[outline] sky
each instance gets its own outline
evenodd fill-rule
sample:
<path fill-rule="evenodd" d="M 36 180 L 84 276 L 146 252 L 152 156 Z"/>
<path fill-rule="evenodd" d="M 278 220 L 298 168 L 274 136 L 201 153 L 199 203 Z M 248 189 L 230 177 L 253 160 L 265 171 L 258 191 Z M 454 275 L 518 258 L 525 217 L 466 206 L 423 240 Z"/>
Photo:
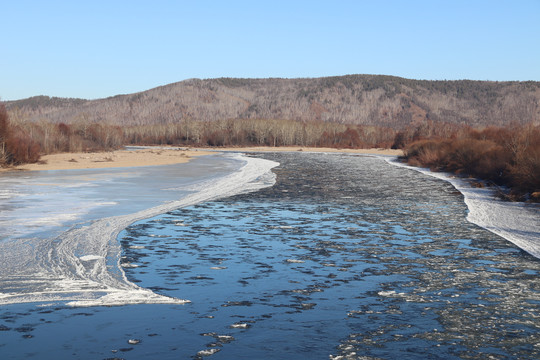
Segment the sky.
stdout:
<path fill-rule="evenodd" d="M 246 78 L 307 78 L 356 74 L 385 74 L 414 79 L 443 80 L 540 81 L 540 0 L 336 0 L 320 1 L 316 0 L 186 1 L 95 0 L 91 1 L 18 0 L 2 2 L 0 9 L 0 99 L 6 101 L 40 95 L 92 99 L 137 92 L 191 78 L 241 77 Z"/>

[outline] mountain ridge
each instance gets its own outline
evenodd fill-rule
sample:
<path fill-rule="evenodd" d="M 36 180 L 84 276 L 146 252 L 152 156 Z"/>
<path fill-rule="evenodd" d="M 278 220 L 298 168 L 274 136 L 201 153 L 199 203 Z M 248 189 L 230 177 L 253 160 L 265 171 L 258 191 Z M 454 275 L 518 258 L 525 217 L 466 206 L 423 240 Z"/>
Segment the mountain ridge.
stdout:
<path fill-rule="evenodd" d="M 359 75 L 351 75 L 311 78 L 233 78 L 189 79 L 130 94 L 121 94 L 105 98 L 92 100 L 38 96 L 20 100 L 4 102 L 11 116 L 33 121 L 43 120 L 56 123 L 73 123 L 81 121 L 102 122 L 117 125 L 138 125 L 175 123 L 183 121 L 210 121 L 230 119 L 280 119 L 307 122 L 313 121 L 332 122 L 347 124 L 389 126 L 397 129 L 428 121 L 438 121 L 479 127 L 529 123 L 538 124 L 540 120 L 540 82 L 530 81 L 508 81 L 504 82 L 473 80 L 416 80 L 387 75 Z"/>

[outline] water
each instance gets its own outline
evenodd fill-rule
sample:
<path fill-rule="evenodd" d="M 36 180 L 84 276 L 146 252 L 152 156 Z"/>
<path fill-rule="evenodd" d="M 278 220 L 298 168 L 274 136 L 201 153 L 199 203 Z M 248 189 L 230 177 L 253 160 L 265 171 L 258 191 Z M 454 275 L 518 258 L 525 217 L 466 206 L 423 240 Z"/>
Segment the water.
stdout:
<path fill-rule="evenodd" d="M 192 301 L 185 304 L 144 304 L 114 307 L 67 307 L 63 305 L 40 307 L 18 304 L 2 306 L 0 314 L 0 354 L 14 358 L 142 358 L 181 359 L 186 358 L 239 359 L 267 358 L 282 359 L 372 359 L 535 358 L 540 358 L 540 303 L 539 260 L 505 239 L 466 220 L 470 214 L 463 197 L 450 183 L 390 164 L 379 158 L 330 154 L 289 153 L 256 155 L 279 163 L 275 185 L 258 191 L 174 209 L 148 219 L 136 221 L 117 235 L 122 247 L 121 263 L 129 281 L 163 296 Z M 130 345 L 131 338 L 142 342 Z"/>

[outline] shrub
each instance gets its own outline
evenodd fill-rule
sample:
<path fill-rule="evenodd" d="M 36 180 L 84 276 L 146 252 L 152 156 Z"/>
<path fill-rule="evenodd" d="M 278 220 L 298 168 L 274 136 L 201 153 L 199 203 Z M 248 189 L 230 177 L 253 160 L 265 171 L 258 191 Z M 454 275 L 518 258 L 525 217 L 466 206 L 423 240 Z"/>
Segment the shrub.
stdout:
<path fill-rule="evenodd" d="M 38 143 L 33 140 L 26 134 L 20 131 L 16 131 L 8 140 L 6 143 L 6 147 L 8 151 L 10 159 L 10 164 L 17 165 L 28 163 L 34 163 L 40 160 L 40 147 Z"/>
<path fill-rule="evenodd" d="M 420 140 L 409 145 L 404 151 L 405 157 L 411 165 L 427 167 L 434 170 L 439 170 L 443 169 L 447 162 L 447 159 L 451 146 L 449 141 L 425 140 Z"/>
<path fill-rule="evenodd" d="M 20 164 L 36 162 L 40 159 L 40 148 L 38 143 L 32 139 L 18 127 L 13 128 L 10 124 L 8 115 L 4 105 L 0 103 L 0 166 L 16 165 Z"/>
<path fill-rule="evenodd" d="M 475 177 L 511 187 L 513 193 L 522 196 L 540 191 L 540 128 L 530 125 L 514 128 L 488 128 L 481 131 L 477 130 L 471 130 L 461 133 L 461 137 L 453 139 L 423 140 L 414 142 L 406 147 L 404 157 L 410 165 L 428 167 L 434 170 L 441 170 Z"/>

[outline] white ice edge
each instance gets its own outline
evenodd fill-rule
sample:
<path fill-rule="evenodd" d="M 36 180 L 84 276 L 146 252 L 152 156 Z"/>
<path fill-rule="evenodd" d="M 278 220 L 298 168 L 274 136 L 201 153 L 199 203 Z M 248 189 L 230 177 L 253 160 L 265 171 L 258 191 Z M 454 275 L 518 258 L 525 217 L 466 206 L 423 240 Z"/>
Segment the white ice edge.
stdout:
<path fill-rule="evenodd" d="M 62 302 L 70 306 L 106 306 L 148 303 L 182 304 L 190 301 L 157 294 L 147 289 L 142 288 L 128 280 L 120 263 L 121 247 L 117 238 L 120 232 L 134 222 L 156 216 L 180 208 L 235 195 L 252 192 L 275 184 L 275 175 L 270 171 L 280 163 L 262 159 L 246 157 L 240 154 L 226 155 L 245 162 L 240 169 L 226 176 L 199 185 L 197 191 L 178 200 L 168 202 L 155 207 L 127 215 L 109 217 L 97 220 L 86 226 L 72 228 L 54 240 L 52 249 L 45 246 L 44 251 L 38 252 L 40 259 L 47 267 L 41 272 L 25 279 L 25 283 L 34 283 L 41 284 L 41 291 L 0 293 L 0 305 L 30 302 Z M 117 259 L 116 264 L 107 263 L 107 259 Z"/>
<path fill-rule="evenodd" d="M 470 183 L 465 179 L 457 177 L 449 173 L 439 172 L 434 172 L 426 168 L 413 167 L 400 162 L 395 157 L 383 159 L 390 164 L 413 170 L 448 182 L 463 194 L 465 203 L 469 210 L 466 220 L 504 238 L 536 258 L 540 258 L 540 206 L 529 204 L 505 201 L 498 198 L 495 191 L 489 188 L 473 188 Z"/>

